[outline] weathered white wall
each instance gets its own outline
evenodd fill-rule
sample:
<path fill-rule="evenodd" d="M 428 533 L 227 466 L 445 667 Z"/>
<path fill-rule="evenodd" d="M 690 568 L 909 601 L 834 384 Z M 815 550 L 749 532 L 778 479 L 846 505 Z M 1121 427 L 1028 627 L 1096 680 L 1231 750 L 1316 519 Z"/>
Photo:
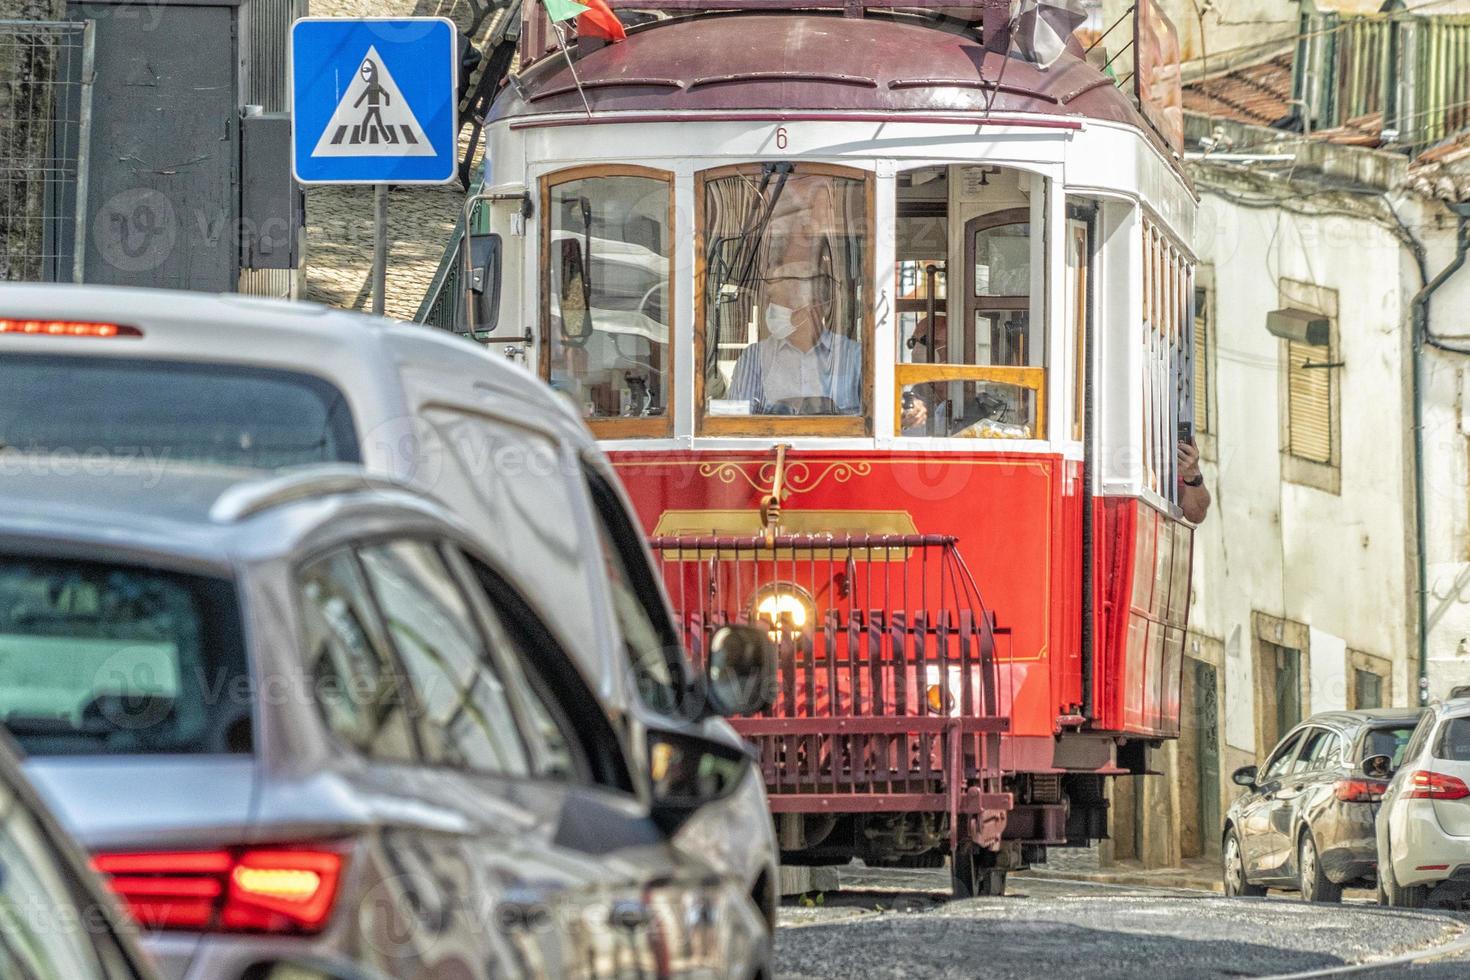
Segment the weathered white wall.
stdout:
<path fill-rule="evenodd" d="M 1470 355 L 1427 350 L 1423 362 L 1425 400 L 1424 437 L 1428 573 L 1426 579 L 1430 628 L 1428 664 L 1429 695 L 1443 698 L 1454 685 L 1470 684 L 1470 562 L 1470 498 L 1466 494 L 1470 475 L 1470 419 L 1467 415 L 1467 401 L 1470 397 Z M 1431 306 L 1431 331 L 1455 345 L 1470 350 L 1470 268 L 1469 264 L 1436 293 Z M 1428 274 L 1433 278 L 1453 257 L 1453 222 L 1441 207 L 1420 208 L 1413 220 L 1428 248 Z"/>
<path fill-rule="evenodd" d="M 1215 453 L 1205 464 L 1215 507 L 1196 537 L 1195 597 L 1190 628 L 1223 641 L 1226 652 L 1225 734 L 1228 746 L 1254 750 L 1252 612 L 1306 624 L 1312 631 L 1309 712 L 1344 706 L 1347 648 L 1394 660 L 1393 702 L 1406 703 L 1410 690 L 1407 658 L 1411 567 L 1405 539 L 1408 451 L 1405 390 L 1406 306 L 1398 291 L 1407 256 L 1387 229 L 1354 217 L 1317 217 L 1243 206 L 1206 191 L 1197 240 L 1201 261 L 1212 265 L 1215 287 Z M 1277 306 L 1283 277 L 1338 290 L 1340 356 L 1342 493 L 1337 495 L 1281 479 L 1281 342 L 1266 331 L 1266 314 Z"/>

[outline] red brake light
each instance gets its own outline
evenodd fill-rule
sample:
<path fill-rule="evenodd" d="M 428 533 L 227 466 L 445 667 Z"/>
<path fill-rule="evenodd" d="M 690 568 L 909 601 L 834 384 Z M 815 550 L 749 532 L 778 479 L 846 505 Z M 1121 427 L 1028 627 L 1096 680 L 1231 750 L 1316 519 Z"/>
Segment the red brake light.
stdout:
<path fill-rule="evenodd" d="M 1339 800 L 1347 802 L 1376 802 L 1381 800 L 1387 787 L 1386 783 L 1380 781 L 1368 780 L 1347 779 L 1337 781 L 1334 787 L 1335 796 Z"/>
<path fill-rule="evenodd" d="M 1404 797 L 1408 799 L 1454 800 L 1470 797 L 1470 789 L 1464 781 L 1454 776 L 1428 770 L 1419 770 L 1411 775 L 1411 789 Z"/>
<path fill-rule="evenodd" d="M 343 854 L 331 850 L 278 848 L 177 852 L 110 853 L 96 855 L 91 861 L 142 928 L 153 930 L 242 931 L 280 933 L 308 933 L 320 931 L 328 921 L 336 898 L 344 861 Z"/>
<path fill-rule="evenodd" d="M 123 337 L 142 337 L 142 332 L 136 327 L 100 322 L 35 319 L 0 318 L 0 334 L 104 338 Z"/>

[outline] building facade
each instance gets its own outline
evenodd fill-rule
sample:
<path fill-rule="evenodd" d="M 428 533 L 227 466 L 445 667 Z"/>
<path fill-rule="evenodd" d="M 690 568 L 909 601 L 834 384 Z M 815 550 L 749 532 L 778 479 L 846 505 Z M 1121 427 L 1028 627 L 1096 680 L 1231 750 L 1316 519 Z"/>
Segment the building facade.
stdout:
<path fill-rule="evenodd" d="M 1154 776 L 1125 785 L 1114 797 L 1114 836 L 1103 857 L 1165 867 L 1218 852 L 1223 811 L 1240 791 L 1229 779 L 1236 767 L 1261 762 L 1285 731 L 1315 711 L 1414 704 L 1470 683 L 1470 488 L 1470 264 L 1449 275 L 1426 302 L 1424 290 L 1470 245 L 1470 117 L 1460 116 L 1425 72 L 1448 72 L 1463 93 L 1468 66 L 1437 57 L 1401 68 L 1421 107 L 1399 120 L 1439 139 L 1408 144 L 1384 124 L 1383 104 L 1393 105 L 1389 78 L 1377 111 L 1351 116 L 1321 100 L 1320 127 L 1311 104 L 1375 66 L 1309 51 L 1310 38 L 1290 51 L 1190 83 L 1186 92 L 1191 172 L 1202 201 L 1196 248 L 1201 264 L 1196 296 L 1196 429 L 1214 509 L 1196 534 L 1191 626 L 1182 689 L 1185 719 L 1180 740 L 1154 750 Z M 1422 36 L 1459 36 L 1470 24 L 1454 17 L 1406 24 Z M 1338 79 L 1303 76 L 1293 63 L 1308 56 L 1342 74 Z M 1282 312 L 1316 326 L 1308 337 L 1281 337 Z M 1352 17 L 1336 17 L 1325 30 L 1353 31 Z M 1391 18 L 1372 15 L 1372 30 L 1392 30 Z"/>

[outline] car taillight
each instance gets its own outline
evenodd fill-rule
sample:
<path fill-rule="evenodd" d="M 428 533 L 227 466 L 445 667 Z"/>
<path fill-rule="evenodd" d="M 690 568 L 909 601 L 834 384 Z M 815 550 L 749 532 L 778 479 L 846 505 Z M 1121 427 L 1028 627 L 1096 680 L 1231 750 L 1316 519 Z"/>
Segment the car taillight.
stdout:
<path fill-rule="evenodd" d="M 1376 802 L 1381 800 L 1387 787 L 1386 783 L 1380 781 L 1347 779 L 1337 781 L 1334 788 L 1335 795 L 1338 800 L 1349 802 Z"/>
<path fill-rule="evenodd" d="M 281 933 L 310 933 L 322 930 L 329 918 L 336 898 L 344 860 L 341 852 L 316 848 L 249 848 L 233 850 L 108 853 L 95 855 L 92 862 L 141 927 L 151 930 L 234 931 Z"/>
<path fill-rule="evenodd" d="M 1454 776 L 1429 770 L 1421 770 L 1413 773 L 1410 778 L 1411 789 L 1404 796 L 1408 799 L 1455 800 L 1470 797 L 1470 789 L 1463 780 Z"/>
<path fill-rule="evenodd" d="M 135 327 L 105 322 L 76 321 L 45 319 L 28 319 L 0 318 L 0 334 L 63 337 L 107 338 L 122 337 L 143 337 L 142 331 Z"/>

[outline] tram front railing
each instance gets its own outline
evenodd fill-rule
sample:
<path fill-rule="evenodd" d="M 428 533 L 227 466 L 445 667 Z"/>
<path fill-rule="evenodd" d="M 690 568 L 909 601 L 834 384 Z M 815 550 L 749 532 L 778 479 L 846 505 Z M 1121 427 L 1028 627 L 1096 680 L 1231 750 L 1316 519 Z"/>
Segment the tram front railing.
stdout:
<path fill-rule="evenodd" d="M 1001 791 L 1000 736 L 1007 727 L 1008 702 L 997 685 L 993 625 L 951 536 L 845 536 L 779 535 L 775 537 L 659 537 L 652 542 L 691 657 L 702 666 L 713 632 L 730 623 L 754 623 L 770 630 L 779 658 L 772 706 L 760 714 L 732 719 L 733 726 L 756 745 L 774 812 L 932 812 L 949 814 L 952 839 L 979 838 L 982 818 L 1010 809 L 1010 796 Z"/>

